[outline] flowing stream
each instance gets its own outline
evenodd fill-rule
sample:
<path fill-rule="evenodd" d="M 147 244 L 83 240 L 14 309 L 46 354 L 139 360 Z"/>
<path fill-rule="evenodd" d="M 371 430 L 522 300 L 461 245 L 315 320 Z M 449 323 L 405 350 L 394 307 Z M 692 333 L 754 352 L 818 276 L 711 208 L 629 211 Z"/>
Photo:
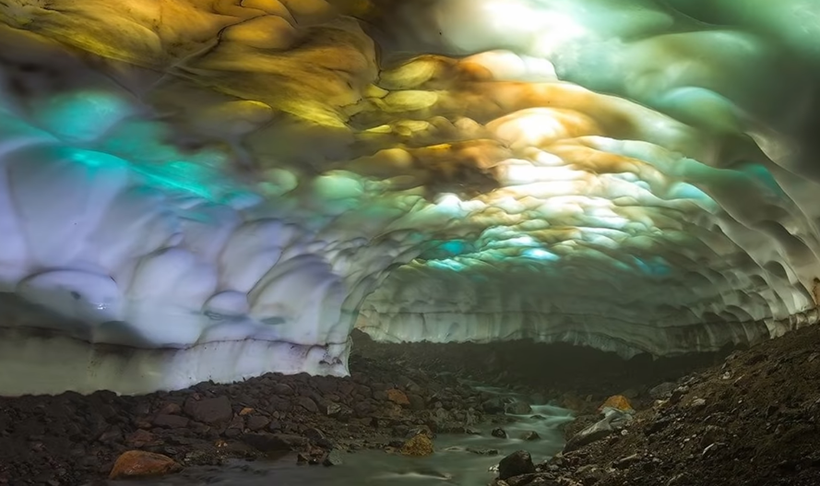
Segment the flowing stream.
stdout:
<path fill-rule="evenodd" d="M 476 428 L 482 435 L 440 434 L 434 441 L 436 452 L 427 458 L 410 458 L 375 450 L 342 454 L 343 465 L 331 467 L 296 465 L 296 455 L 289 455 L 275 461 L 233 461 L 224 466 L 188 468 L 180 474 L 161 478 L 129 481 L 132 486 L 190 486 L 194 485 L 281 486 L 359 486 L 366 485 L 403 486 L 453 485 L 466 486 L 484 486 L 497 475 L 489 470 L 504 456 L 522 448 L 531 453 L 535 462 L 539 462 L 559 452 L 565 443 L 559 426 L 573 420 L 570 411 L 550 405 L 534 405 L 530 414 L 513 416 L 515 421 L 502 426 L 509 438 L 505 439 L 493 437 L 490 433 L 494 426 L 486 424 Z M 528 431 L 536 431 L 541 440 L 525 441 L 519 438 Z M 467 450 L 498 449 L 498 455 L 481 455 Z"/>

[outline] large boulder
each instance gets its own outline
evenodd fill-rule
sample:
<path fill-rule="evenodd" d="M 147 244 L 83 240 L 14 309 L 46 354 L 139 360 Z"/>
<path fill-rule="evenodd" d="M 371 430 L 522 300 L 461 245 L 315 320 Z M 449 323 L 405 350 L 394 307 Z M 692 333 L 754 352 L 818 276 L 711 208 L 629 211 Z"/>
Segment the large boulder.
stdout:
<path fill-rule="evenodd" d="M 519 450 L 507 456 L 501 460 L 498 467 L 499 479 L 504 480 L 516 476 L 533 473 L 536 471 L 530 453 L 523 450 Z"/>
<path fill-rule="evenodd" d="M 182 470 L 182 466 L 166 455 L 136 450 L 132 450 L 124 453 L 117 459 L 110 473 L 109 478 L 113 480 L 120 479 L 159 476 L 178 472 Z"/>

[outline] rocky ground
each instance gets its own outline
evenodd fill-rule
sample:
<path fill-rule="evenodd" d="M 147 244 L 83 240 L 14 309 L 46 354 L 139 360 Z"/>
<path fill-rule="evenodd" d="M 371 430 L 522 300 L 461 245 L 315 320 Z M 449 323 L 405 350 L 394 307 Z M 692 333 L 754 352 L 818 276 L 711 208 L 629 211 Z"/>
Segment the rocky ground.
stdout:
<path fill-rule="evenodd" d="M 0 484 L 77 485 L 87 480 L 107 477 L 117 457 L 128 450 L 139 450 L 165 455 L 183 466 L 218 464 L 229 458 L 255 458 L 276 456 L 293 450 L 301 452 L 304 462 L 332 462 L 331 449 L 353 450 L 364 448 L 400 448 L 416 428 L 431 432 L 467 432 L 470 426 L 485 419 L 481 404 L 488 398 L 448 377 L 409 372 L 389 363 L 382 363 L 356 355 L 350 365 L 356 370 L 350 378 L 268 375 L 239 384 L 226 386 L 204 383 L 187 390 L 136 397 L 123 397 L 101 392 L 86 397 L 71 393 L 50 397 L 26 397 L 0 400 Z"/>
<path fill-rule="evenodd" d="M 657 386 L 650 391 L 651 405 L 616 414 L 630 418 L 612 427 L 601 427 L 602 414 L 581 416 L 565 430 L 569 442 L 564 452 L 546 463 L 533 466 L 524 451 L 507 459 L 506 468 L 496 486 L 623 486 L 733 486 L 820 485 L 820 327 L 800 329 L 781 338 L 729 355 L 722 364 Z M 598 423 L 597 429 L 587 428 Z"/>
<path fill-rule="evenodd" d="M 196 465 L 219 465 L 233 458 L 274 458 L 296 450 L 302 462 L 332 465 L 337 462 L 333 452 L 371 448 L 409 456 L 429 453 L 428 436 L 444 432 L 470 434 L 478 424 L 507 422 L 504 411 L 522 405 L 476 389 L 475 385 L 500 386 L 516 392 L 533 404 L 549 400 L 578 412 L 580 418 L 567 427 L 568 449 L 550 462 L 533 465 L 524 451 L 502 460 L 497 486 L 716 485 L 820 485 L 820 439 L 814 419 L 820 412 L 820 389 L 815 385 L 820 374 L 820 329 L 804 329 L 748 350 L 689 358 L 653 361 L 640 357 L 626 361 L 605 353 L 567 346 L 508 343 L 488 345 L 383 345 L 356 334 L 349 378 L 268 375 L 235 385 L 201 384 L 186 390 L 124 398 L 102 392 L 86 397 L 71 393 L 53 397 L 0 398 L 0 485 L 84 485 L 141 465 L 169 471 Z M 128 450 L 161 455 L 137 457 L 132 465 L 114 461 Z M 612 394 L 624 397 L 611 402 L 602 427 L 599 407 Z M 595 423 L 598 429 L 577 435 Z"/>

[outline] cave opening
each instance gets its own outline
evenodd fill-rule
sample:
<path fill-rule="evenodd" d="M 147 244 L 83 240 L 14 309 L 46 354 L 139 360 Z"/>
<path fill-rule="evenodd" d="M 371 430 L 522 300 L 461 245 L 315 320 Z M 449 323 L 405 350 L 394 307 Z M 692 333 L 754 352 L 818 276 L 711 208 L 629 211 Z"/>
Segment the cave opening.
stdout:
<path fill-rule="evenodd" d="M 816 484 L 820 477 L 813 378 L 820 376 L 816 352 L 820 267 L 817 191 L 820 7 L 812 0 L 220 0 L 0 0 L 0 367 L 0 484 L 74 485 L 133 476 L 161 475 L 137 484 L 252 484 L 275 477 L 298 484 L 395 484 L 591 485 Z"/>

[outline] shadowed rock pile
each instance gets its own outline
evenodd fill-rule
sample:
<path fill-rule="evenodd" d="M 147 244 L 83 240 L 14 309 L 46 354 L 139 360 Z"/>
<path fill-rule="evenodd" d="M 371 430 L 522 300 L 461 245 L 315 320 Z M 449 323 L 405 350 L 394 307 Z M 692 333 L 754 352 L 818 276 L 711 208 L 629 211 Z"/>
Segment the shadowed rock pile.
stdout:
<path fill-rule="evenodd" d="M 730 355 L 722 364 L 684 377 L 674 382 L 661 383 L 649 391 L 653 404 L 637 411 L 629 422 L 598 435 L 578 446 L 572 444 L 592 425 L 600 422 L 602 415 L 582 415 L 565 429 L 569 443 L 563 453 L 535 467 L 537 471 L 496 480 L 495 486 L 712 486 L 718 484 L 724 486 L 812 486 L 820 484 L 820 383 L 820 329 L 812 327 L 798 330 L 783 337 Z"/>

